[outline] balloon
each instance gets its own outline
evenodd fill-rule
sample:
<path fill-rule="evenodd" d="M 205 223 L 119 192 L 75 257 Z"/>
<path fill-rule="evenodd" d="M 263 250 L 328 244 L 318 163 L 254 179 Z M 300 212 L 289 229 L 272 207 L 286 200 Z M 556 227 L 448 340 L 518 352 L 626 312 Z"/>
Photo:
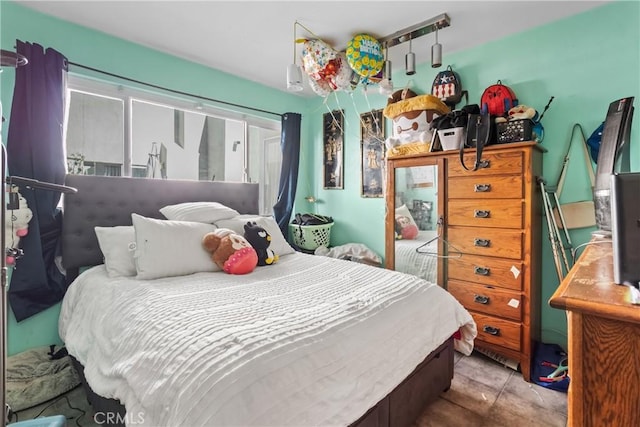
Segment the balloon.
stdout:
<path fill-rule="evenodd" d="M 322 97 L 325 97 L 329 95 L 332 91 L 331 87 L 329 85 L 326 81 L 309 79 L 309 84 L 312 90 L 318 95 Z"/>
<path fill-rule="evenodd" d="M 373 37 L 367 34 L 359 34 L 352 38 L 347 47 L 346 54 L 350 67 L 357 73 L 363 77 L 369 77 L 374 76 L 380 72 L 382 68 L 384 60 L 381 44 Z"/>
<path fill-rule="evenodd" d="M 303 64 L 304 69 L 311 79 L 316 80 L 328 80 L 336 74 L 338 67 L 337 59 L 338 53 L 331 47 L 321 40 L 312 39 L 304 42 L 302 54 Z"/>
<path fill-rule="evenodd" d="M 353 89 L 353 82 L 355 78 L 355 72 L 349 66 L 345 53 L 339 53 L 337 58 L 339 66 L 337 72 L 331 80 L 330 85 L 336 90 L 340 90 L 347 91 Z"/>

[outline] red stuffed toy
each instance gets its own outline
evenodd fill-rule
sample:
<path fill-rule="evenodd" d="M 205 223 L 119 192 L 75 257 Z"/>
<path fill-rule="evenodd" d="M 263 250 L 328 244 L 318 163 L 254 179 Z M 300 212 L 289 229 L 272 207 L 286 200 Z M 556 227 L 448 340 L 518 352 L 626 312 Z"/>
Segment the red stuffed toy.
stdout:
<path fill-rule="evenodd" d="M 226 273 L 240 275 L 252 272 L 258 264 L 258 257 L 256 251 L 244 237 L 228 229 L 218 229 L 214 231 L 206 234 L 203 238 L 202 243 L 205 249 L 211 253 L 212 260 Z"/>

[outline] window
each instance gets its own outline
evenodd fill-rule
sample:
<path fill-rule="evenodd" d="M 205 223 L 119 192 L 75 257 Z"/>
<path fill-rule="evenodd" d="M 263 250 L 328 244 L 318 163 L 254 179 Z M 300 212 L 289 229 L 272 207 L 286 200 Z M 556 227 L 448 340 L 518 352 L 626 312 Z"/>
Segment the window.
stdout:
<path fill-rule="evenodd" d="M 81 78 L 70 75 L 68 86 L 69 96 L 66 144 L 68 173 L 110 176 L 129 176 L 139 178 L 209 180 L 255 182 L 260 183 L 260 205 L 262 214 L 272 214 L 272 208 L 276 201 L 281 162 L 280 143 L 280 122 L 223 111 L 198 103 Z"/>

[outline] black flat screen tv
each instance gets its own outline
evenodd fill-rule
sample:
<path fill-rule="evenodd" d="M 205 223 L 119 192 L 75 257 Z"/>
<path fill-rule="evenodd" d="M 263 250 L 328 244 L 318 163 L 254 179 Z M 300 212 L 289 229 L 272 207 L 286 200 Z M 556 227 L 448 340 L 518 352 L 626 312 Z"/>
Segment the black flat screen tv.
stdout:
<path fill-rule="evenodd" d="M 616 173 L 611 176 L 612 231 L 614 278 L 615 283 L 640 287 L 640 172 L 632 173 Z"/>
<path fill-rule="evenodd" d="M 630 138 L 633 110 L 634 97 L 628 97 L 612 102 L 609 106 L 603 130 L 598 157 L 594 190 L 594 198 L 596 225 L 600 234 L 611 235 L 611 175 L 616 172 L 629 172 L 629 152 Z"/>

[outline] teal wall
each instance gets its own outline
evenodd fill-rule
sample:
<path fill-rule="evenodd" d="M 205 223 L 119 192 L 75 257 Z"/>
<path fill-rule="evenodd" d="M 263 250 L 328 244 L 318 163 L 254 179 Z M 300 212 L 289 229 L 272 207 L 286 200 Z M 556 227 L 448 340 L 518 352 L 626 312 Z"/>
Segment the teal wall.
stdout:
<path fill-rule="evenodd" d="M 0 6 L 0 48 L 13 51 L 16 39 L 38 43 L 45 47 L 51 47 L 63 53 L 70 61 L 173 89 L 278 113 L 293 112 L 305 113 L 308 100 L 294 95 L 245 80 L 207 67 L 183 60 L 98 32 L 38 13 L 11 2 L 1 1 Z M 9 313 L 8 354 L 13 354 L 36 346 L 59 342 L 57 327 L 60 304 L 17 324 L 13 315 Z M 5 69 L 0 75 L 0 96 L 5 116 L 9 121 L 15 74 L 13 69 Z M 256 113 L 245 111 L 249 114 L 261 116 L 265 118 L 279 120 L 277 116 Z M 71 67 L 70 71 L 85 75 L 83 70 Z M 6 141 L 7 129 L 3 126 L 3 141 Z M 303 135 L 307 133 L 303 119 Z"/>
<path fill-rule="evenodd" d="M 604 120 L 609 103 L 622 97 L 636 96 L 632 134 L 632 170 L 640 171 L 640 4 L 636 2 L 615 2 L 584 13 L 461 52 L 448 54 L 444 34 L 441 40 L 444 46 L 443 64 L 452 66 L 460 75 L 464 88 L 469 91 L 470 102 L 477 103 L 484 88 L 500 80 L 514 89 L 520 101 L 541 111 L 551 96 L 556 97 L 544 117 L 545 137 L 542 144 L 548 151 L 544 156 L 544 176 L 551 183 L 557 182 L 562 161 L 573 123 L 581 123 L 588 135 Z M 338 93 L 337 99 L 332 95 L 323 106 L 323 99 L 316 99 L 309 118 L 310 133 L 305 154 L 305 170 L 313 171 L 307 187 L 299 187 L 299 206 L 314 210 L 302 198 L 310 192 L 321 201 L 314 208 L 317 213 L 332 215 L 337 222 L 332 231 L 332 245 L 350 242 L 364 243 L 382 255 L 384 251 L 384 222 L 385 204 L 383 199 L 360 198 L 359 133 L 359 114 L 374 108 L 384 108 L 387 99 L 377 93 L 377 87 L 371 87 L 366 97 L 360 88 L 351 95 Z M 345 167 L 344 190 L 322 190 L 322 116 L 328 109 L 341 108 L 345 110 Z M 566 320 L 564 312 L 549 307 L 547 302 L 558 285 L 546 228 L 543 232 L 542 334 L 544 341 L 566 343 Z M 564 192 L 563 202 L 577 201 L 592 198 L 581 151 L 575 143 Z M 421 64 L 412 78 L 412 89 L 418 93 L 429 93 L 436 71 L 427 64 Z M 592 229 L 583 229 L 570 232 L 574 247 L 589 240 Z M 395 88 L 403 88 L 408 81 L 401 64 L 394 64 L 397 71 L 393 75 Z M 474 29 L 461 29 L 453 26 L 445 31 L 468 31 L 471 37 Z"/>
<path fill-rule="evenodd" d="M 383 255 L 384 247 L 384 199 L 360 198 L 360 181 L 359 114 L 386 105 L 386 98 L 377 92 L 377 87 L 370 87 L 366 97 L 360 87 L 352 94 L 338 93 L 329 97 L 325 104 L 321 98 L 305 99 L 251 82 L 35 12 L 11 2 L 1 1 L 0 6 L 0 47 L 12 50 L 16 39 L 34 42 L 59 50 L 72 61 L 174 89 L 276 112 L 295 111 L 303 114 L 302 149 L 296 211 L 313 211 L 334 216 L 336 224 L 332 231 L 332 245 L 360 241 Z M 478 102 L 482 90 L 499 79 L 513 88 L 521 102 L 541 110 L 552 95 L 555 99 L 544 119 L 546 135 L 543 145 L 549 150 L 544 159 L 544 174 L 551 183 L 556 181 L 572 124 L 579 121 L 589 133 L 604 119 L 608 103 L 624 96 L 640 96 L 640 5 L 636 2 L 616 2 L 576 16 L 455 54 L 447 54 L 444 36 L 444 63 L 451 65 L 460 75 L 472 102 Z M 345 110 L 345 174 L 343 190 L 322 190 L 322 114 L 337 107 Z M 57 321 L 59 305 L 18 324 L 10 314 L 9 337 L 9 354 L 15 353 L 34 346 L 57 342 Z M 575 154 L 566 183 L 566 202 L 590 198 L 586 175 L 581 168 L 580 156 Z M 564 312 L 544 306 L 543 311 L 543 339 L 563 343 L 566 339 L 566 322 Z M 546 234 L 543 229 L 543 301 L 547 300 L 558 285 Z M 411 86 L 417 93 L 428 93 L 437 70 L 419 64 Z M 13 70 L 5 70 L 0 76 L 0 98 L 8 117 L 13 91 Z M 640 119 L 636 110 L 632 138 L 632 169 L 640 171 Z M 591 230 L 572 231 L 574 246 L 589 240 Z M 407 85 L 408 78 L 399 68 L 393 76 L 397 88 Z M 314 195 L 319 201 L 310 205 L 304 197 Z M 465 31 L 452 26 L 448 31 Z"/>

